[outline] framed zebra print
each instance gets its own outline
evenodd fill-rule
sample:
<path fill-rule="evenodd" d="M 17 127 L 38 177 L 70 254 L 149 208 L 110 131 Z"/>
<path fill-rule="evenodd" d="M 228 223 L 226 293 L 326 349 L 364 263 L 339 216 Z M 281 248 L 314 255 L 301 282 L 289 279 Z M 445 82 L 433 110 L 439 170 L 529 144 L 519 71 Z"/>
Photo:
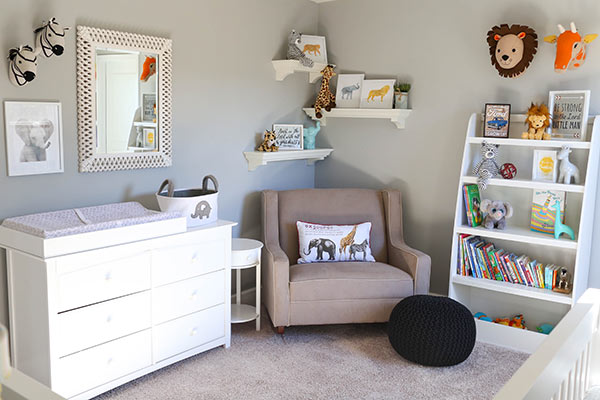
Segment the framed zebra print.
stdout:
<path fill-rule="evenodd" d="M 170 39 L 84 26 L 77 26 L 77 81 L 79 172 L 95 172 L 149 168 L 168 167 L 172 165 L 171 117 L 172 43 Z M 145 138 L 148 132 L 153 132 L 153 145 L 148 147 Z M 153 107 L 148 103 L 148 99 L 154 99 Z"/>

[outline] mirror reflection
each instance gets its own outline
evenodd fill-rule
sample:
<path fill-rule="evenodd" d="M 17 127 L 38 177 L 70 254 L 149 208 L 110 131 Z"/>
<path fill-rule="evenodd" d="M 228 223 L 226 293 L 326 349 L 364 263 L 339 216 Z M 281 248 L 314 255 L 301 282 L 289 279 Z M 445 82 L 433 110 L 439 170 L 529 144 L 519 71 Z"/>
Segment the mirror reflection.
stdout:
<path fill-rule="evenodd" d="M 157 121 L 157 103 L 158 54 L 135 51 L 97 48 L 96 53 L 96 150 L 97 154 L 108 154 L 157 151 L 159 135 Z"/>

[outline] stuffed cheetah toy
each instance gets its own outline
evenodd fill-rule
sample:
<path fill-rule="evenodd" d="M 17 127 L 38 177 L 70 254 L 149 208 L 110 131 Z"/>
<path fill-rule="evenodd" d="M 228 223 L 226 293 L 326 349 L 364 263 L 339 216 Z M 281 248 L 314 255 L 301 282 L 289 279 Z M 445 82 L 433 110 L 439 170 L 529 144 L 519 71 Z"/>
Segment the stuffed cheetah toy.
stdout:
<path fill-rule="evenodd" d="M 278 147 L 276 144 L 276 137 L 273 131 L 265 130 L 264 135 L 264 139 L 257 149 L 257 151 L 264 152 L 274 152 L 278 151 Z"/>
<path fill-rule="evenodd" d="M 328 65 L 321 71 L 322 77 L 322 82 L 321 87 L 317 96 L 316 101 L 314 106 L 316 118 L 322 118 L 321 108 L 329 111 L 336 106 L 335 99 L 335 95 L 331 92 L 330 87 L 330 79 L 337 74 L 335 74 L 334 69 L 332 65 Z"/>

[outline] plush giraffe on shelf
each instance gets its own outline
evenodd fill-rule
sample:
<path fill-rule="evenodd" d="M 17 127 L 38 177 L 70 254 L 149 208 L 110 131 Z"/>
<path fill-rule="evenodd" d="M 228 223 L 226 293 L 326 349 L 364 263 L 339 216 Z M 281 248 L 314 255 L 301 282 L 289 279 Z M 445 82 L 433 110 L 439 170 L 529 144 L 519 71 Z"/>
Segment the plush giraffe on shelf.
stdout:
<path fill-rule="evenodd" d="M 560 236 L 564 233 L 568 235 L 573 240 L 575 240 L 574 232 L 572 228 L 566 225 L 561 222 L 561 203 L 557 199 L 553 207 L 555 208 L 556 212 L 554 229 L 554 233 L 555 239 L 559 239 Z"/>
<path fill-rule="evenodd" d="M 356 233 L 357 227 L 355 224 L 351 232 L 340 240 L 340 244 L 339 248 L 340 256 L 343 252 L 344 256 L 346 253 L 346 248 L 354 243 L 354 238 Z"/>
<path fill-rule="evenodd" d="M 315 113 L 316 118 L 322 118 L 321 108 L 323 108 L 327 111 L 329 111 L 336 106 L 335 99 L 335 95 L 331 92 L 330 87 L 330 79 L 337 74 L 335 74 L 334 69 L 333 65 L 328 65 L 321 71 L 322 77 L 322 83 L 314 105 Z"/>

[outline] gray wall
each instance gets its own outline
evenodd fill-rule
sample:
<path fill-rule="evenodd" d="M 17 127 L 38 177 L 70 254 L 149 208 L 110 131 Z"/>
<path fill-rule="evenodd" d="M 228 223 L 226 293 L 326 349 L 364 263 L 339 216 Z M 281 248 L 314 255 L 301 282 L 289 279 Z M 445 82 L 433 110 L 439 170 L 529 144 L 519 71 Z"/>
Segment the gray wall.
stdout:
<path fill-rule="evenodd" d="M 162 180 L 170 176 L 179 188 L 199 186 L 204 175 L 212 173 L 220 180 L 220 218 L 239 222 L 233 236 L 259 237 L 259 191 L 265 188 L 280 189 L 314 187 L 314 167 L 299 161 L 274 164 L 249 172 L 242 152 L 253 149 L 258 134 L 275 122 L 305 122 L 301 108 L 313 92 L 305 74 L 296 74 L 276 83 L 270 60 L 285 57 L 286 39 L 291 27 L 307 32 L 317 32 L 318 6 L 307 0 L 178 0 L 173 2 L 138 0 L 116 1 L 48 0 L 3 1 L 0 16 L 0 48 L 5 55 L 10 47 L 33 42 L 33 29 L 43 20 L 55 15 L 59 22 L 72 28 L 67 34 L 67 50 L 60 58 L 40 59 L 37 79 L 24 88 L 13 87 L 6 78 L 7 64 L 4 56 L 0 57 L 0 100 L 60 100 L 63 109 L 65 174 L 18 177 L 7 177 L 3 112 L 0 116 L 0 188 L 0 219 L 30 213 L 132 200 L 138 200 L 148 207 L 157 208 L 153 194 Z M 84 174 L 77 173 L 76 66 L 75 28 L 78 24 L 167 37 L 173 39 L 173 167 L 161 169 Z M 0 322 L 5 306 L 4 272 L 0 277 Z"/>
<path fill-rule="evenodd" d="M 414 83 L 409 99 L 413 111 L 404 130 L 398 130 L 387 120 L 331 120 L 318 136 L 318 145 L 331 145 L 335 150 L 332 156 L 316 166 L 316 187 L 394 187 L 402 190 L 404 197 L 405 234 L 408 244 L 431 254 L 433 264 L 431 291 L 447 293 L 450 248 L 457 186 L 467 121 L 471 113 L 481 110 L 485 102 L 506 102 L 512 104 L 513 112 L 523 112 L 531 101 L 548 101 L 548 90 L 567 89 L 592 89 L 591 114 L 600 113 L 600 43 L 598 39 L 590 45 L 588 60 L 581 70 L 559 75 L 553 71 L 554 46 L 543 42 L 543 36 L 556 33 L 556 23 L 567 25 L 573 20 L 584 33 L 600 33 L 600 3 L 592 0 L 578 1 L 538 1 L 508 0 L 493 4 L 488 1 L 464 0 L 451 1 L 429 0 L 414 1 L 404 0 L 343 0 L 320 5 L 319 33 L 326 36 L 330 61 L 338 65 L 338 72 L 365 72 L 368 78 L 394 77 Z M 538 54 L 524 76 L 513 80 L 500 77 L 490 63 L 485 37 L 489 28 L 500 23 L 517 23 L 533 26 L 539 37 Z M 592 284 L 600 287 L 600 274 L 592 268 Z"/>

